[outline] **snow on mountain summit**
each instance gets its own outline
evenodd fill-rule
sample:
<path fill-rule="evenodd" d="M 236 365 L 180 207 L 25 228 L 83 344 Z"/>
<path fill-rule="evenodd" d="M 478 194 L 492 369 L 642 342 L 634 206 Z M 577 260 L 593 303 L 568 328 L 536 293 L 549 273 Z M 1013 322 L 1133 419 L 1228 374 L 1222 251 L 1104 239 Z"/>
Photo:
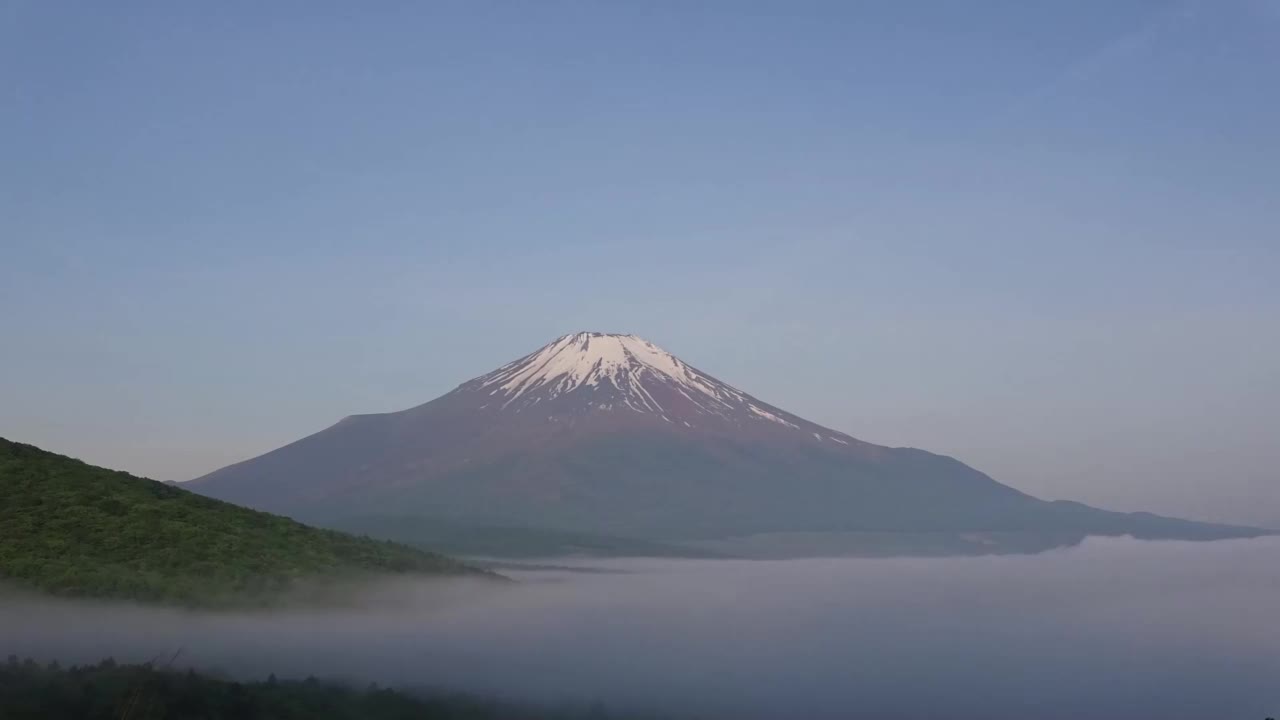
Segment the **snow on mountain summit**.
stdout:
<path fill-rule="evenodd" d="M 655 415 L 663 420 L 691 427 L 710 421 L 770 425 L 780 430 L 798 431 L 819 441 L 825 438 L 846 446 L 852 438 L 813 424 L 763 402 L 691 366 L 655 344 L 636 335 L 592 332 L 580 332 L 559 337 L 536 351 L 461 386 L 458 391 L 477 394 L 486 409 L 519 412 L 536 407 L 553 415 L 567 413 L 627 411 Z"/>
<path fill-rule="evenodd" d="M 636 410 L 661 412 L 665 409 L 645 385 L 655 382 L 673 386 L 688 399 L 709 411 L 716 405 L 728 407 L 743 400 L 743 393 L 696 370 L 656 345 L 635 335 L 586 332 L 564 335 L 536 351 L 478 379 L 479 387 L 494 395 L 502 394 L 504 405 L 510 405 L 531 392 L 547 400 L 584 388 L 621 391 L 620 402 Z"/>

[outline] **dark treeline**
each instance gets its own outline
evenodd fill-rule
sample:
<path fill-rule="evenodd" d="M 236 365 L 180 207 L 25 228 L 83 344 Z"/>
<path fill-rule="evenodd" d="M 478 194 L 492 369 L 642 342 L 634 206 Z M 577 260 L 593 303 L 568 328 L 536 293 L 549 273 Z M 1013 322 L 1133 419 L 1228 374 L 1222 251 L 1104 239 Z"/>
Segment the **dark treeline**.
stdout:
<path fill-rule="evenodd" d="M 461 694 L 421 696 L 375 686 L 359 689 L 310 678 L 303 680 L 278 680 L 273 676 L 257 682 L 239 682 L 190 671 L 170 670 L 150 664 L 119 664 L 109 658 L 95 665 L 62 667 L 55 662 L 46 665 L 12 656 L 0 668 L 0 716 L 7 720 L 45 720 L 49 718 L 75 718 L 79 720 L 157 720 L 173 718 L 188 720 L 411 720 L 497 720 L 501 718 L 519 718 L 523 720 L 601 720 L 618 717 L 597 706 L 579 710 L 552 711 L 509 705 Z"/>

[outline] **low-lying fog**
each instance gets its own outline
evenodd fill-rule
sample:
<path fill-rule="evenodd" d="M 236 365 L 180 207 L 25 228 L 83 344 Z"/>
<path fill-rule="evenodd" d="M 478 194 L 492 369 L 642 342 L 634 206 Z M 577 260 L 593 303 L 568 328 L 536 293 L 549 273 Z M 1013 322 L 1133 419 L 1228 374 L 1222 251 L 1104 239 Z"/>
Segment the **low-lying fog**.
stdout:
<path fill-rule="evenodd" d="M 196 613 L 8 597 L 0 608 L 0 652 L 70 662 L 167 657 L 180 647 L 185 663 L 250 676 L 334 676 L 388 684 L 438 686 L 551 702 L 602 700 L 608 707 L 651 709 L 705 717 L 1048 718 L 1262 718 L 1280 713 L 1280 538 L 1198 544 L 1094 539 L 1079 547 L 1040 555 L 951 559 L 839 559 L 772 561 L 579 560 L 576 565 L 622 572 L 506 571 L 519 585 L 431 582 L 384 588 L 356 610 L 234 614 Z"/>

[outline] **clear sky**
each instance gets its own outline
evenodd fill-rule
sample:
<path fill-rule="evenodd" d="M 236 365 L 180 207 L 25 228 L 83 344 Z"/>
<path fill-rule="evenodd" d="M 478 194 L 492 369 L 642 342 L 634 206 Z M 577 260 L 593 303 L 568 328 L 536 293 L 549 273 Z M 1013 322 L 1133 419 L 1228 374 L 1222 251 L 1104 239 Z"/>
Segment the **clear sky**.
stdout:
<path fill-rule="evenodd" d="M 415 406 L 571 330 L 634 332 L 771 403 L 875 443 L 916 446 L 953 455 L 1024 491 L 1115 507 L 1280 526 L 1280 0 L 1033 2 L 342 2 L 99 3 L 0 0 L 0 435 L 161 479 L 187 479 L 319 430 L 346 415 Z"/>

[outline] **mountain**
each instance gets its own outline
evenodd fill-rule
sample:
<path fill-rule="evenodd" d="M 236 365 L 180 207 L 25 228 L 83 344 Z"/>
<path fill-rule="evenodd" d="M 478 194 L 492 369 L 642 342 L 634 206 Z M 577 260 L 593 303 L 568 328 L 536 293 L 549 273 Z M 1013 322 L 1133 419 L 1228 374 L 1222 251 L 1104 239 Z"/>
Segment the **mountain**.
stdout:
<path fill-rule="evenodd" d="M 916 449 L 878 446 L 819 425 L 767 403 L 721 381 L 637 336 L 585 332 L 568 335 L 425 404 L 398 412 L 350 416 L 327 429 L 256 458 L 224 468 L 188 483 L 196 491 L 247 505 L 341 526 L 363 515 L 426 518 L 481 525 L 609 534 L 671 542 L 708 543 L 736 537 L 806 533 L 860 533 L 878 546 L 902 544 L 902 535 L 953 538 L 945 545 L 979 553 L 1003 547 L 1013 535 L 1040 534 L 1030 544 L 1073 542 L 1089 534 L 1198 539 L 1254 536 L 1261 530 L 1099 510 L 1075 503 L 1043 501 L 1013 489 L 952 458 Z"/>
<path fill-rule="evenodd" d="M 404 546 L 302 525 L 290 519 L 235 506 L 162 483 L 90 465 L 71 458 L 0 438 L 0 579 L 56 594 L 166 601 L 205 605 L 267 600 L 281 592 L 296 589 L 300 581 L 345 579 L 376 574 L 479 574 L 452 559 Z"/>
<path fill-rule="evenodd" d="M 671 543 L 614 535 L 523 526 L 494 526 L 433 516 L 429 517 L 397 514 L 348 516 L 329 519 L 329 526 L 354 534 L 366 535 L 461 556 L 533 559 L 572 555 L 587 555 L 595 557 L 700 558 L 722 558 L 736 554 L 684 543 Z M 492 567 L 486 561 L 483 567 Z"/>

